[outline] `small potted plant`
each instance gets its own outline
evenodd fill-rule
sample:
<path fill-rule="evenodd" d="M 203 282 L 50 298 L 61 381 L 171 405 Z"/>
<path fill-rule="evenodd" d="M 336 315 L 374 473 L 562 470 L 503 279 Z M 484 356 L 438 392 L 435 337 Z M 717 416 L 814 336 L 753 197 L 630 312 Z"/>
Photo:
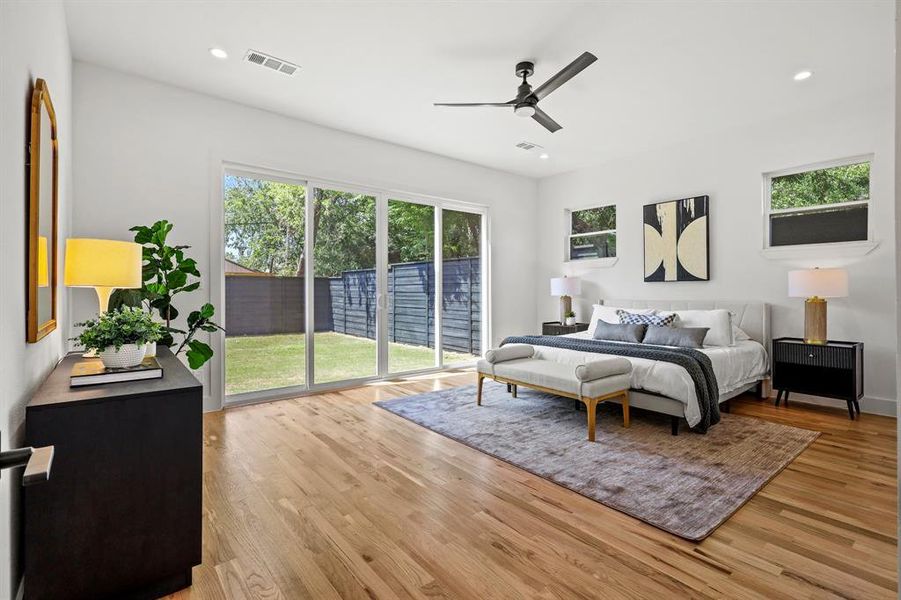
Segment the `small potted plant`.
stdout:
<path fill-rule="evenodd" d="M 574 311 L 571 310 L 565 314 L 565 325 L 571 326 L 576 324 L 576 316 Z"/>
<path fill-rule="evenodd" d="M 103 313 L 95 319 L 90 319 L 75 324 L 75 326 L 84 328 L 80 335 L 72 339 L 89 351 L 95 350 L 106 368 L 129 368 L 140 364 L 144 358 L 147 343 L 158 341 L 163 333 L 162 325 L 155 322 L 149 312 L 135 307 L 121 307 L 121 308 Z"/>

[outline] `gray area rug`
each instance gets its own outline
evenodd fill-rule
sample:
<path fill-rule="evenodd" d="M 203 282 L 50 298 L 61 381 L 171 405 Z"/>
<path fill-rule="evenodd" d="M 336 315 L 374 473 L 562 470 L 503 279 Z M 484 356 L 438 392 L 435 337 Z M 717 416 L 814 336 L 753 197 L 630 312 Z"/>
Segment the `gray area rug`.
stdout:
<path fill-rule="evenodd" d="M 482 406 L 476 406 L 474 385 L 375 402 L 380 407 L 420 425 L 477 449 L 683 538 L 697 542 L 708 536 L 817 438 L 818 432 L 772 423 L 749 417 L 724 414 L 721 422 L 703 435 L 683 430 L 679 436 L 671 436 L 668 417 L 641 410 L 632 410 L 631 428 L 622 428 L 621 406 L 603 404 L 599 407 L 596 443 L 586 441 L 586 412 L 574 410 L 573 400 L 521 388 L 516 400 L 506 393 L 506 386 L 486 379 Z"/>

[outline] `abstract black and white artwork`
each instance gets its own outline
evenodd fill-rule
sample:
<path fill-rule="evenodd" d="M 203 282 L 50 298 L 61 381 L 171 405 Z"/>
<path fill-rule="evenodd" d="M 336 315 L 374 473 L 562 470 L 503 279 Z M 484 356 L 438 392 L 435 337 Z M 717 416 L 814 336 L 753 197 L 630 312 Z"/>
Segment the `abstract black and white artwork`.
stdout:
<path fill-rule="evenodd" d="M 681 281 L 709 281 L 709 232 L 708 228 L 709 196 L 696 197 L 645 205 L 643 209 L 644 235 L 644 282 Z"/>

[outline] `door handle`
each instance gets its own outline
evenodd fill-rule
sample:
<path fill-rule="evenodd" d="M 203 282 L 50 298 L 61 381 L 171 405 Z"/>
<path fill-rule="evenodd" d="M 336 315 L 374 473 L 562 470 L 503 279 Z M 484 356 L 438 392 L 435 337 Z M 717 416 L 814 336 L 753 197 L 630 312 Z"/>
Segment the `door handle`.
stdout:
<path fill-rule="evenodd" d="M 24 487 L 44 482 L 49 480 L 54 453 L 54 445 L 36 448 L 28 447 L 9 450 L 0 452 L 0 470 L 22 466 L 25 466 L 22 483 Z"/>

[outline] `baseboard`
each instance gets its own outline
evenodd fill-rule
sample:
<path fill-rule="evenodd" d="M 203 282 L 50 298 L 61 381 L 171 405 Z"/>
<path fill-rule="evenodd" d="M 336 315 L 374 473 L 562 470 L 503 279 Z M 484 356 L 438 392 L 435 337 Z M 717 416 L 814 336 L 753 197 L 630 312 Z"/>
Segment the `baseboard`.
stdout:
<path fill-rule="evenodd" d="M 897 417 L 897 405 L 896 400 L 864 396 L 859 402 L 861 413 L 872 414 L 893 417 Z M 847 404 L 842 400 L 814 396 L 791 392 L 789 399 L 790 404 L 796 402 L 845 409 Z M 770 399 L 775 399 L 775 395 L 771 395 Z"/>
<path fill-rule="evenodd" d="M 222 409 L 221 403 L 220 403 L 210 395 L 203 394 L 203 412 L 213 412 L 218 411 Z"/>

